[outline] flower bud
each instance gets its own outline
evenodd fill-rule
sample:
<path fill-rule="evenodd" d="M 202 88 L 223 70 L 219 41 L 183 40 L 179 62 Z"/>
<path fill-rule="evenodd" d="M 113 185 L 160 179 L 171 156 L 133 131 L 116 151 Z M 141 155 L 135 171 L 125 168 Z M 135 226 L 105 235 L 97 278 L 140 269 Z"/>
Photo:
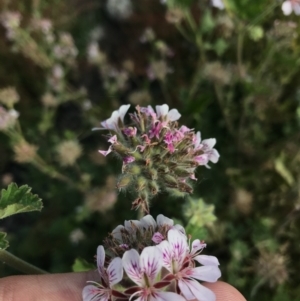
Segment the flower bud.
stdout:
<path fill-rule="evenodd" d="M 124 176 L 118 181 L 117 186 L 118 189 L 126 188 L 130 183 L 132 179 L 132 177 L 128 176 Z"/>
<path fill-rule="evenodd" d="M 140 191 L 144 190 L 147 182 L 146 178 L 142 177 L 138 177 L 136 183 L 136 190 L 140 192 Z"/>

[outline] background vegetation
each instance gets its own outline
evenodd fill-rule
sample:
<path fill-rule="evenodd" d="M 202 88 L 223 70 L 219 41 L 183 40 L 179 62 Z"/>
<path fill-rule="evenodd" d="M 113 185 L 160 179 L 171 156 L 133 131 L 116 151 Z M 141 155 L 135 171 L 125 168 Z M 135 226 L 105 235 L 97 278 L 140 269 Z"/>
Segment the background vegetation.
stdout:
<path fill-rule="evenodd" d="M 300 60 L 299 17 L 294 14 L 285 17 L 281 9 L 282 1 L 268 0 L 224 0 L 225 9 L 214 8 L 210 1 L 168 0 L 161 3 L 157 0 L 59 0 L 5 1 L 0 2 L 1 15 L 0 38 L 0 174 L 2 187 L 6 188 L 9 183 L 28 184 L 43 200 L 44 208 L 40 213 L 19 214 L 1 221 L 0 230 L 8 233 L 10 252 L 50 272 L 64 272 L 81 269 L 80 264 L 73 266 L 76 258 L 83 258 L 92 263 L 96 248 L 109 231 L 126 219 L 135 219 L 137 212 L 130 211 L 131 197 L 116 190 L 116 180 L 122 165 L 113 156 L 103 157 L 97 150 L 108 148 L 102 133 L 90 131 L 122 104 L 156 105 L 166 103 L 172 108 L 177 108 L 182 115 L 181 123 L 202 133 L 203 138 L 216 137 L 221 160 L 209 169 L 199 168 L 193 197 L 183 199 L 172 199 L 162 194 L 152 202 L 151 213 L 155 216 L 160 213 L 177 219 L 187 227 L 187 232 L 208 242 L 207 254 L 218 256 L 221 262 L 222 279 L 237 287 L 248 300 L 300 300 L 299 256 L 300 252 L 300 149 Z M 19 273 L 1 263 L 0 276 Z"/>

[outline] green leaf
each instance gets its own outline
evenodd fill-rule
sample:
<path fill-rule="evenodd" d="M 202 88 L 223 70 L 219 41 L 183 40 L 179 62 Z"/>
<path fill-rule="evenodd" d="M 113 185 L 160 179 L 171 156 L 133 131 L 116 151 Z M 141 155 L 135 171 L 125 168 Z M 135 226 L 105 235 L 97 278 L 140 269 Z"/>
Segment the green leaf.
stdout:
<path fill-rule="evenodd" d="M 31 193 L 31 189 L 28 185 L 24 185 L 19 188 L 16 183 L 11 183 L 7 189 L 2 189 L 1 193 L 0 204 L 0 220 L 11 215 L 26 212 L 36 211 L 36 210 L 40 211 L 43 206 L 41 200 L 38 196 Z"/>
<path fill-rule="evenodd" d="M 220 38 L 218 39 L 217 40 L 214 45 L 214 49 L 218 56 L 222 56 L 223 53 L 227 50 L 228 46 L 228 44 L 224 39 Z"/>
<path fill-rule="evenodd" d="M 204 14 L 202 19 L 201 26 L 201 30 L 203 33 L 207 33 L 211 32 L 214 28 L 216 24 L 212 16 L 211 12 L 207 10 Z"/>
<path fill-rule="evenodd" d="M 263 38 L 264 34 L 263 28 L 260 26 L 250 26 L 252 27 L 248 28 L 248 32 L 250 39 L 251 39 L 256 42 L 257 41 L 258 41 Z"/>
<path fill-rule="evenodd" d="M 6 233 L 2 232 L 0 232 L 0 250 L 6 250 L 4 249 L 8 248 L 9 244 L 7 240 L 5 239 L 6 235 Z"/>
<path fill-rule="evenodd" d="M 76 258 L 74 264 L 73 263 L 72 268 L 73 272 L 79 272 L 88 271 L 92 269 L 95 269 L 95 265 L 89 263 L 85 260 L 81 258 Z"/>

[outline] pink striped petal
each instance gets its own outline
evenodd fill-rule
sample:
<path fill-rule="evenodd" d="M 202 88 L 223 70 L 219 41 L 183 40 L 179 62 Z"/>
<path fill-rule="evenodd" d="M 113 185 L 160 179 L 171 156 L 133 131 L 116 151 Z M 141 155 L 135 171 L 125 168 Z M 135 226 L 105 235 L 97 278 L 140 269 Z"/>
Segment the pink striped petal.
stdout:
<path fill-rule="evenodd" d="M 181 291 L 184 296 L 187 300 L 195 299 L 200 300 L 211 301 L 215 301 L 216 297 L 214 293 L 209 289 L 201 285 L 201 284 L 194 280 L 179 280 L 178 284 Z"/>
<path fill-rule="evenodd" d="M 122 280 L 123 276 L 123 269 L 122 262 L 121 258 L 117 257 L 110 262 L 110 263 L 107 269 L 107 273 L 109 282 L 109 286 L 111 287 Z"/>
<path fill-rule="evenodd" d="M 85 286 L 82 292 L 82 295 L 83 301 L 108 301 L 110 296 L 108 290 L 97 288 L 96 286 L 90 285 L 86 285 L 88 286 Z"/>
<path fill-rule="evenodd" d="M 157 247 L 162 251 L 162 261 L 163 265 L 168 271 L 173 272 L 172 265 L 172 249 L 170 244 L 168 241 L 164 240 L 164 241 L 160 243 Z"/>
<path fill-rule="evenodd" d="M 140 263 L 140 256 L 138 252 L 134 249 L 125 252 L 122 259 L 122 263 L 125 271 L 129 278 L 138 285 L 141 286 L 143 285 L 143 274 L 141 270 Z"/>
<path fill-rule="evenodd" d="M 178 267 L 179 269 L 186 256 L 188 248 L 188 243 L 187 245 L 186 237 L 181 233 L 178 231 L 174 229 L 170 229 L 168 233 L 168 240 L 171 246 L 173 253 L 173 260 L 177 262 L 178 263 Z"/>
<path fill-rule="evenodd" d="M 144 248 L 140 256 L 140 266 L 143 273 L 147 275 L 151 283 L 152 284 L 160 271 L 162 266 L 162 253 L 160 249 L 155 246 L 151 246 L 153 247 L 148 247 Z"/>

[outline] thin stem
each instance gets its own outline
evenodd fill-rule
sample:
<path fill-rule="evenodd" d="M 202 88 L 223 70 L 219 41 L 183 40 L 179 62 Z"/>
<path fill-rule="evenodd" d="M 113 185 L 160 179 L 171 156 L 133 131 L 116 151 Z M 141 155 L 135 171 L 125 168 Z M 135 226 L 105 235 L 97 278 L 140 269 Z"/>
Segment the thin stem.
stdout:
<path fill-rule="evenodd" d="M 243 76 L 243 66 L 242 62 L 243 58 L 242 56 L 243 52 L 244 32 L 244 30 L 242 30 L 238 33 L 237 50 L 237 61 L 239 77 L 242 78 Z"/>
<path fill-rule="evenodd" d="M 26 274 L 47 274 L 49 273 L 45 271 L 21 259 L 5 250 L 0 250 L 0 261 L 1 261 L 6 264 L 17 270 Z"/>

